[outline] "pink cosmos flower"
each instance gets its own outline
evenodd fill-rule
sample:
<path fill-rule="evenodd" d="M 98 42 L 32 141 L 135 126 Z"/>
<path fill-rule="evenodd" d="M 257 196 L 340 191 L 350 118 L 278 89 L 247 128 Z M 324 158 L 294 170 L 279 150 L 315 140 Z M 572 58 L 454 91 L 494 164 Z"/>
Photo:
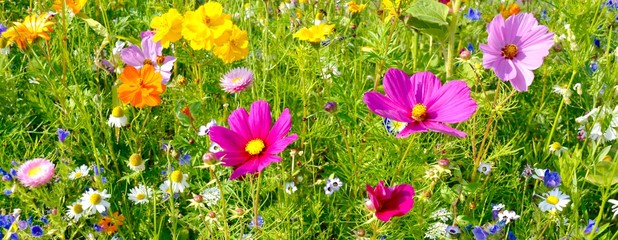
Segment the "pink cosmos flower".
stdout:
<path fill-rule="evenodd" d="M 235 68 L 230 71 L 222 77 L 220 81 L 220 85 L 222 86 L 224 91 L 230 93 L 239 93 L 245 90 L 250 87 L 253 82 L 253 72 L 246 68 Z"/>
<path fill-rule="evenodd" d="M 148 31 L 141 34 L 142 39 L 141 44 L 141 49 L 134 45 L 122 50 L 121 55 L 122 61 L 127 65 L 135 67 L 136 69 L 140 69 L 143 65 L 148 64 L 152 65 L 158 73 L 159 71 L 162 76 L 162 84 L 167 84 L 171 76 L 171 71 L 176 60 L 176 58 L 171 56 L 162 56 L 162 52 L 163 48 L 160 42 L 153 42 L 154 33 Z"/>
<path fill-rule="evenodd" d="M 414 204 L 414 198 L 415 192 L 413 187 L 407 184 L 403 184 L 388 188 L 384 185 L 384 181 L 381 181 L 374 189 L 367 183 L 366 188 L 368 193 L 369 199 L 366 204 L 369 210 L 375 211 L 375 215 L 380 221 L 388 222 L 392 217 L 405 215 L 411 210 Z"/>
<path fill-rule="evenodd" d="M 451 81 L 443 85 L 437 77 L 431 72 L 419 72 L 410 77 L 400 69 L 391 68 L 385 73 L 384 82 L 385 96 L 377 92 L 369 92 L 364 95 L 364 101 L 370 110 L 380 116 L 397 121 L 409 123 L 396 137 L 403 138 L 413 133 L 420 132 L 434 131 L 459 137 L 464 137 L 468 134 L 443 124 L 449 124 L 463 122 L 475 113 L 477 106 L 476 102 L 470 97 L 470 89 L 465 82 L 457 80 Z"/>
<path fill-rule="evenodd" d="M 504 81 L 509 81 L 516 90 L 520 91 L 527 91 L 528 87 L 532 84 L 534 77 L 533 71 L 541 66 L 545 57 L 549 54 L 549 50 L 553 45 L 553 33 L 549 32 L 547 27 L 543 25 L 539 25 L 533 14 L 527 13 L 522 13 L 510 17 L 505 21 L 503 17 L 499 13 L 487 26 L 488 36 L 488 44 L 480 44 L 480 48 L 483 52 L 483 66 L 487 69 L 492 69 L 498 77 Z"/>
<path fill-rule="evenodd" d="M 20 166 L 17 172 L 17 178 L 22 185 L 33 188 L 39 186 L 43 185 L 49 182 L 53 176 L 55 171 L 55 165 L 47 159 L 39 158 L 35 158 L 24 163 Z"/>
<path fill-rule="evenodd" d="M 210 136 L 212 141 L 225 150 L 216 153 L 217 159 L 221 159 L 224 166 L 230 166 L 235 169 L 229 179 L 234 179 L 249 174 L 260 172 L 269 165 L 274 162 L 280 162 L 281 158 L 277 155 L 283 151 L 288 145 L 297 140 L 298 136 L 294 134 L 286 137 L 291 128 L 291 116 L 288 108 L 284 109 L 279 118 L 271 127 L 272 118 L 270 108 L 266 101 L 261 100 L 255 102 L 251 105 L 249 114 L 244 108 L 240 108 L 232 112 L 228 119 L 229 129 L 218 126 L 213 126 L 210 131 Z"/>

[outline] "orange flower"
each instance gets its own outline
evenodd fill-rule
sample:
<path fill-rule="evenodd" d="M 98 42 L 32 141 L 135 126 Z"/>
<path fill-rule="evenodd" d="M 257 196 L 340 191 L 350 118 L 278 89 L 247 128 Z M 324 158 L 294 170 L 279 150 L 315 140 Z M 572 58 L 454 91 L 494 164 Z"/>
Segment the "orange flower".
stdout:
<path fill-rule="evenodd" d="M 166 86 L 162 84 L 162 77 L 160 73 L 156 73 L 153 66 L 146 63 L 142 68 L 138 70 L 132 66 L 126 66 L 120 77 L 122 84 L 118 89 L 119 97 L 121 101 L 125 104 L 129 103 L 135 107 L 142 108 L 145 106 L 156 106 L 160 104 L 161 100 L 159 95 L 165 91 Z"/>
<path fill-rule="evenodd" d="M 57 12 L 61 12 L 63 8 L 64 4 L 75 14 L 77 14 L 81 11 L 85 4 L 86 4 L 87 0 L 55 0 L 52 9 Z"/>
<path fill-rule="evenodd" d="M 500 10 L 501 15 L 506 19 L 511 16 L 514 15 L 518 14 L 520 11 L 521 10 L 518 4 L 514 3 L 510 4 L 506 7 L 506 9 L 504 5 L 501 5 Z"/>
<path fill-rule="evenodd" d="M 112 217 L 107 216 L 102 218 L 99 222 L 98 225 L 102 227 L 102 232 L 104 232 L 110 235 L 118 231 L 118 226 L 122 226 L 125 219 L 121 214 L 120 216 L 118 212 L 114 212 Z"/>
<path fill-rule="evenodd" d="M 50 21 L 51 15 L 47 14 L 37 16 L 36 13 L 32 15 L 28 16 L 24 19 L 23 23 L 14 22 L 14 26 L 10 28 L 5 32 L 2 35 L 3 38 L 8 39 L 7 45 L 15 41 L 19 49 L 25 49 L 27 45 L 32 43 L 39 37 L 40 37 L 46 40 L 50 40 L 49 32 L 53 32 L 51 27 L 55 22 Z"/>

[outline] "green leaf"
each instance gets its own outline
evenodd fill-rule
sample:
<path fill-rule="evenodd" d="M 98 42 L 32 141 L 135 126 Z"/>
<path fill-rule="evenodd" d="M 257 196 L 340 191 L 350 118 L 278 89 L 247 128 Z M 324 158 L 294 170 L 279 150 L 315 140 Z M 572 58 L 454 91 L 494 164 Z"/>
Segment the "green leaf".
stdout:
<path fill-rule="evenodd" d="M 419 0 L 406 10 L 406 13 L 409 17 L 408 24 L 419 31 L 436 37 L 442 37 L 446 35 L 448 23 L 447 19 L 449 8 L 445 5 L 437 1 L 427 0 Z"/>
<path fill-rule="evenodd" d="M 590 171 L 587 175 L 586 178 L 587 181 L 598 186 L 605 187 L 617 184 L 618 182 L 618 171 L 614 171 L 617 166 L 612 166 L 616 163 L 603 161 L 597 163 Z"/>
<path fill-rule="evenodd" d="M 177 112 L 177 117 L 182 125 L 186 127 L 191 126 L 191 121 L 189 117 L 187 115 L 180 111 L 181 112 Z"/>
<path fill-rule="evenodd" d="M 83 20 L 98 34 L 103 37 L 108 38 L 109 36 L 109 34 L 107 30 L 102 24 L 97 21 L 92 19 L 85 15 L 81 13 L 76 15 Z"/>

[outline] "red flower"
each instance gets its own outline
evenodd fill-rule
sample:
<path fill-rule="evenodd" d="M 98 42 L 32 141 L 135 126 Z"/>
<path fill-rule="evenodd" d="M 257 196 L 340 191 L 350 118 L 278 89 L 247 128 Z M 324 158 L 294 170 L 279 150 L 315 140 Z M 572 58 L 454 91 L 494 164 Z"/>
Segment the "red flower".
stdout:
<path fill-rule="evenodd" d="M 412 208 L 414 204 L 413 198 L 415 194 L 414 188 L 407 184 L 399 185 L 389 188 L 384 185 L 384 181 L 381 181 L 374 189 L 368 183 L 366 187 L 369 196 L 369 200 L 366 204 L 369 210 L 375 211 L 375 214 L 378 219 L 387 223 L 393 216 L 402 216 L 408 213 Z"/>

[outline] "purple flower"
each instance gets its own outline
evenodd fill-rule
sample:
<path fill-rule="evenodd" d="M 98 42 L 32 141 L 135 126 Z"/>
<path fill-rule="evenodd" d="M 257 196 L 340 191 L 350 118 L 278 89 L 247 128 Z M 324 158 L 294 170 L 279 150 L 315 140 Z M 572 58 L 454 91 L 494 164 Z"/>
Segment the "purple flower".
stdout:
<path fill-rule="evenodd" d="M 257 220 L 257 224 L 258 228 L 261 228 L 264 223 L 264 221 L 263 217 L 258 215 Z M 255 218 L 252 218 L 250 224 L 249 222 L 249 227 L 252 228 L 254 227 L 255 223 L 254 224 Z"/>
<path fill-rule="evenodd" d="M 124 63 L 139 69 L 146 64 L 152 65 L 158 73 L 159 71 L 162 76 L 162 84 L 167 84 L 171 76 L 171 71 L 177 58 L 170 56 L 162 56 L 162 52 L 163 48 L 160 42 L 152 42 L 153 34 L 142 33 L 141 49 L 134 45 L 122 50 L 121 57 Z"/>
<path fill-rule="evenodd" d="M 29 225 L 28 222 L 21 220 L 18 224 L 18 226 L 22 231 L 26 229 Z"/>
<path fill-rule="evenodd" d="M 67 130 L 64 130 L 60 128 L 57 129 L 58 138 L 60 142 L 64 143 L 64 142 L 69 135 L 71 133 Z"/>
<path fill-rule="evenodd" d="M 489 235 L 490 234 L 481 228 L 482 227 L 475 226 L 472 230 L 472 232 L 476 240 L 486 240 Z"/>
<path fill-rule="evenodd" d="M 596 223 L 595 224 L 595 220 L 591 219 L 589 219 L 588 224 L 584 231 L 585 234 L 590 234 L 592 231 Z M 598 227 L 594 228 L 596 229 L 595 232 L 598 232 Z"/>
<path fill-rule="evenodd" d="M 331 113 L 335 111 L 336 111 L 337 107 L 337 103 L 333 101 L 329 101 L 331 102 L 327 102 L 324 106 L 324 110 Z"/>
<path fill-rule="evenodd" d="M 5 32 L 8 28 L 9 27 L 7 27 L 1 23 L 0 24 L 0 37 L 4 31 Z"/>
<path fill-rule="evenodd" d="M 510 17 L 505 21 L 501 14 L 496 15 L 492 21 L 487 26 L 487 30 L 489 34 L 488 40 L 488 44 L 481 44 L 480 48 L 483 52 L 483 66 L 487 69 L 492 69 L 499 78 L 504 81 L 509 81 L 514 88 L 519 91 L 527 91 L 534 78 L 533 70 L 538 69 L 542 64 L 545 57 L 549 54 L 549 50 L 553 45 L 553 33 L 549 32 L 547 27 L 543 25 L 539 25 L 534 16 L 530 13 L 522 13 Z"/>
<path fill-rule="evenodd" d="M 461 231 L 458 226 L 447 226 L 446 228 L 446 232 L 451 235 L 456 235 L 461 233 Z"/>
<path fill-rule="evenodd" d="M 472 21 L 476 21 L 481 19 L 481 14 L 478 8 L 477 9 L 471 8 L 469 8 L 468 13 L 464 14 L 464 16 L 468 19 Z"/>
<path fill-rule="evenodd" d="M 553 172 L 548 169 L 547 169 L 544 174 L 544 176 L 543 180 L 545 185 L 549 188 L 553 188 L 557 187 L 561 185 L 561 178 L 558 172 Z"/>
<path fill-rule="evenodd" d="M 32 236 L 33 236 L 37 238 L 39 238 L 43 236 L 44 232 L 42 228 L 40 226 L 36 225 L 31 227 L 31 232 Z"/>

